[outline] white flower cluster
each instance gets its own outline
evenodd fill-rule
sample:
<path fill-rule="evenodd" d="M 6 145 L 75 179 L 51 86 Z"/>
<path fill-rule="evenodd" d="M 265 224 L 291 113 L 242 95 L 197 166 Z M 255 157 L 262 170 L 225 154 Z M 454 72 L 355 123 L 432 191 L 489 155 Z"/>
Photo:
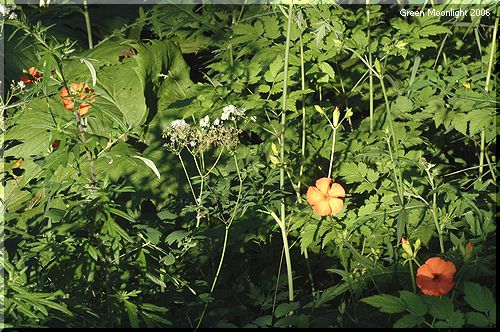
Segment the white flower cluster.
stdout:
<path fill-rule="evenodd" d="M 2 18 L 6 17 L 10 20 L 14 20 L 17 19 L 17 15 L 14 11 L 16 8 L 15 4 L 9 7 L 9 6 L 2 4 L 0 4 L 0 13 L 2 17 Z"/>
<path fill-rule="evenodd" d="M 233 105 L 229 105 L 223 108 L 223 112 L 220 119 L 222 121 L 230 120 L 235 121 L 239 118 L 245 116 L 245 114 L 246 110 L 243 108 L 239 108 Z"/>

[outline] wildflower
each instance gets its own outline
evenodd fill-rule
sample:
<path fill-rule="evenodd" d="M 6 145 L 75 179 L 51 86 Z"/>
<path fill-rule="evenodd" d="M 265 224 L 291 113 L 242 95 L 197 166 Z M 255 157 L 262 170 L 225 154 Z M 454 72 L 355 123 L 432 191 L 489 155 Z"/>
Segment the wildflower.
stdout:
<path fill-rule="evenodd" d="M 17 18 L 17 14 L 13 12 L 11 13 L 10 14 L 8 18 L 10 20 L 16 20 Z"/>
<path fill-rule="evenodd" d="M 199 121 L 199 123 L 200 127 L 204 128 L 209 126 L 210 123 L 209 116 L 207 115 Z"/>
<path fill-rule="evenodd" d="M 456 272 L 456 268 L 453 262 L 444 260 L 438 257 L 434 257 L 429 259 L 421 266 L 417 270 L 416 282 L 418 286 L 424 294 L 432 296 L 440 296 L 448 293 L 453 288 L 454 284 L 453 278 Z"/>
<path fill-rule="evenodd" d="M 29 77 L 25 75 L 21 75 L 20 78 L 21 81 L 26 84 L 30 84 L 36 81 L 39 81 L 43 76 L 37 69 L 36 67 L 32 67 L 28 69 L 28 75 L 31 77 Z"/>
<path fill-rule="evenodd" d="M 79 83 L 74 82 L 69 85 L 69 93 L 67 88 L 63 87 L 60 91 L 60 95 L 64 105 L 67 110 L 73 110 L 74 106 L 74 99 L 72 96 L 79 94 L 78 100 L 82 100 L 88 98 L 92 98 L 96 96 L 95 94 L 89 95 L 93 90 L 87 85 L 83 82 Z M 89 103 L 93 103 L 95 99 L 91 99 L 87 101 L 89 102 L 83 101 L 79 103 L 78 115 L 83 115 L 87 113 L 91 106 Z"/>
<path fill-rule="evenodd" d="M 401 240 L 402 246 L 404 250 L 409 256 L 413 256 L 413 251 L 411 246 L 409 242 L 409 241 L 402 237 Z"/>
<path fill-rule="evenodd" d="M 307 202 L 312 206 L 313 210 L 321 216 L 332 215 L 339 213 L 342 209 L 344 200 L 340 199 L 345 197 L 345 190 L 340 184 L 336 183 L 330 184 L 332 180 L 331 178 L 322 178 L 317 180 L 315 186 L 309 186 L 307 193 Z"/>
<path fill-rule="evenodd" d="M 22 91 L 24 89 L 26 85 L 25 84 L 23 81 L 19 81 L 18 84 L 19 87 Z"/>
<path fill-rule="evenodd" d="M 231 120 L 234 121 L 239 117 L 243 117 L 245 114 L 246 109 L 240 108 L 235 107 L 237 106 L 232 105 L 228 105 L 223 108 L 223 112 L 221 116 L 221 121 Z"/>

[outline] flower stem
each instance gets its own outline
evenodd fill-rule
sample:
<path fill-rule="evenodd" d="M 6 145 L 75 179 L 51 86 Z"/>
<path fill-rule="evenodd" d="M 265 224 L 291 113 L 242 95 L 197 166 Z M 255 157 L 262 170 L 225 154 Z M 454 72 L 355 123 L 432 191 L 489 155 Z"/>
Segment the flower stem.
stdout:
<path fill-rule="evenodd" d="M 335 148 L 336 135 L 337 127 L 333 126 L 333 131 L 332 146 L 330 160 L 328 175 L 328 178 L 332 177 L 331 176 L 333 161 L 333 159 Z"/>
<path fill-rule="evenodd" d="M 491 47 L 487 73 L 486 77 L 485 90 L 487 93 L 490 91 L 489 86 L 495 52 L 496 44 L 496 37 L 498 29 L 499 22 L 500 16 L 500 7 L 497 10 L 497 16 L 495 20 L 494 29 L 492 37 L 492 45 Z M 483 169 L 484 165 L 485 149 L 485 130 L 483 129 L 480 134 L 481 140 L 479 163 L 479 181 L 482 181 Z"/>
<path fill-rule="evenodd" d="M 369 114 L 370 120 L 370 133 L 373 132 L 374 126 L 374 118 L 373 120 L 374 112 L 374 94 L 373 75 L 372 71 L 370 71 L 369 76 L 369 87 L 370 85 L 369 94 L 369 100 L 370 110 Z M 367 34 L 368 40 L 368 63 L 371 68 L 373 64 L 372 59 L 371 44 L 370 31 L 371 33 L 370 24 L 370 9 L 369 0 L 366 0 L 367 19 L 368 25 L 368 30 Z"/>
<path fill-rule="evenodd" d="M 183 169 L 189 184 L 190 189 L 192 193 L 193 197 L 195 200 L 196 202 L 196 195 L 191 182 L 190 177 L 184 164 L 183 159 L 180 153 L 178 155 L 179 158 Z"/>
<path fill-rule="evenodd" d="M 84 0 L 83 3 L 84 8 L 83 13 L 85 20 L 86 28 L 87 32 L 88 44 L 89 49 L 93 49 L 93 44 L 92 31 L 91 26 L 89 13 L 87 4 L 87 0 Z"/>
<path fill-rule="evenodd" d="M 409 263 L 409 265 L 411 277 L 412 283 L 412 288 L 414 293 L 417 293 L 416 286 L 415 275 L 414 273 L 413 262 L 410 258 Z"/>
<path fill-rule="evenodd" d="M 282 165 L 280 169 L 280 190 L 284 192 L 285 186 L 285 171 L 284 167 L 285 155 L 285 139 L 286 117 L 286 110 L 288 75 L 288 67 L 290 43 L 292 18 L 293 12 L 293 3 L 289 3 L 288 20 L 286 40 L 285 50 L 284 67 L 283 96 L 281 119 L 280 142 L 280 158 Z M 283 239 L 283 242 L 287 267 L 289 295 L 289 301 L 293 302 L 293 283 L 291 262 L 288 244 L 286 226 L 286 216 L 285 201 L 283 197 L 280 206 L 280 226 Z"/>

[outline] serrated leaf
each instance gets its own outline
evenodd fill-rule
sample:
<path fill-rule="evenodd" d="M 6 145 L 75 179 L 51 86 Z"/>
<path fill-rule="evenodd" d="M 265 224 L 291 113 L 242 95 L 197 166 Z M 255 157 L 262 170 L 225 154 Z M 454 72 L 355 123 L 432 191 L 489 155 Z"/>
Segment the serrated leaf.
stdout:
<path fill-rule="evenodd" d="M 454 307 L 452 301 L 447 297 L 440 297 L 442 298 L 431 296 L 425 296 L 424 301 L 429 304 L 429 312 L 434 318 L 445 320 L 452 316 L 454 312 Z"/>
<path fill-rule="evenodd" d="M 496 307 L 496 303 L 490 290 L 486 287 L 480 286 L 479 284 L 468 282 L 464 283 L 464 291 L 465 295 L 464 298 L 467 303 L 476 310 L 483 312 L 488 312 L 492 308 Z"/>
<path fill-rule="evenodd" d="M 382 312 L 389 313 L 397 313 L 402 312 L 406 309 L 406 305 L 404 301 L 397 297 L 391 295 L 385 294 L 380 295 L 376 295 L 361 299 L 361 301 L 366 303 L 377 308 Z"/>
<path fill-rule="evenodd" d="M 406 303 L 408 307 L 415 315 L 420 316 L 424 316 L 427 312 L 427 305 L 422 298 L 418 295 L 414 293 L 407 291 L 400 291 L 400 298 Z"/>
<path fill-rule="evenodd" d="M 416 315 L 411 314 L 407 314 L 399 319 L 394 323 L 393 328 L 411 328 L 417 326 L 421 324 L 425 321 L 424 317 Z"/>
<path fill-rule="evenodd" d="M 489 321 L 487 317 L 484 314 L 476 312 L 469 312 L 465 313 L 465 316 L 467 323 L 473 326 L 480 327 L 488 327 L 489 325 Z"/>
<path fill-rule="evenodd" d="M 275 316 L 278 318 L 283 316 L 294 310 L 298 309 L 300 306 L 300 304 L 296 302 L 291 302 L 293 303 L 283 303 L 278 306 L 275 311 Z"/>

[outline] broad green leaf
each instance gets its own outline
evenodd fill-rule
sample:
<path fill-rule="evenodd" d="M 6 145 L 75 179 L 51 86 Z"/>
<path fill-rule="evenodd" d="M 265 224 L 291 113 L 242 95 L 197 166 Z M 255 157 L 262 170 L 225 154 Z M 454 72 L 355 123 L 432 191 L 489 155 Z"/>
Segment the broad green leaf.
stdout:
<path fill-rule="evenodd" d="M 464 314 L 466 315 L 465 316 L 467 323 L 473 326 L 480 327 L 488 327 L 490 323 L 488 319 L 484 314 L 477 312 L 468 312 Z"/>
<path fill-rule="evenodd" d="M 278 306 L 275 311 L 275 316 L 278 318 L 283 316 L 299 308 L 300 306 L 300 304 L 296 302 L 292 302 L 294 303 L 283 303 Z"/>
<path fill-rule="evenodd" d="M 476 310 L 483 312 L 487 312 L 496 306 L 495 301 L 491 292 L 488 288 L 475 283 L 467 282 L 464 285 L 464 292 L 465 294 L 464 299 L 470 306 Z"/>
<path fill-rule="evenodd" d="M 377 308 L 382 312 L 389 313 L 396 313 L 403 312 L 406 308 L 406 303 L 399 298 L 391 295 L 385 294 L 380 295 L 376 295 L 361 299 L 361 301 L 366 303 Z"/>
<path fill-rule="evenodd" d="M 411 314 L 407 314 L 399 319 L 395 322 L 393 328 L 411 328 L 417 326 L 421 324 L 425 321 L 424 317 L 417 315 Z"/>
<path fill-rule="evenodd" d="M 418 295 L 414 293 L 407 291 L 400 291 L 400 298 L 405 301 L 408 307 L 415 315 L 420 316 L 424 316 L 427 312 L 427 305 L 422 298 Z"/>

